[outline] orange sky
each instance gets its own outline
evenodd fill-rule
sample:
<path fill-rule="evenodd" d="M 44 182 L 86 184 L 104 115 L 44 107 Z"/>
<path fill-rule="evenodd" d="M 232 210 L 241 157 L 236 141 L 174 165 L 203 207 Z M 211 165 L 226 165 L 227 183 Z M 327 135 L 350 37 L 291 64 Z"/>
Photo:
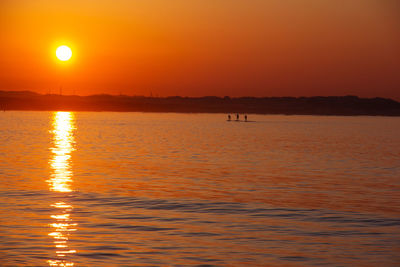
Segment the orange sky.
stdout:
<path fill-rule="evenodd" d="M 61 84 L 65 95 L 74 93 L 82 95 L 104 93 L 110 94 L 147 95 L 151 94 L 162 96 L 174 95 L 191 96 L 217 95 L 244 96 L 273 96 L 356 95 L 367 97 L 389 97 L 400 100 L 400 5 L 397 0 L 192 0 L 115 0 L 111 1 L 91 0 L 48 1 L 42 0 L 1 0 L 0 5 L 0 90 L 32 90 L 40 93 L 57 92 Z M 67 63 L 60 63 L 55 57 L 55 48 L 64 43 L 73 49 L 73 59 Z"/>

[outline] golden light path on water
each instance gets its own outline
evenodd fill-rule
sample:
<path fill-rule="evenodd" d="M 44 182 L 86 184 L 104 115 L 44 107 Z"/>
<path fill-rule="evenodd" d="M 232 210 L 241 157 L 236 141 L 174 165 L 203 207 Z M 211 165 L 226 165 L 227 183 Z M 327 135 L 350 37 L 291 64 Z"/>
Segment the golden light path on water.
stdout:
<path fill-rule="evenodd" d="M 67 193 L 72 191 L 72 182 L 71 153 L 74 149 L 74 138 L 73 134 L 75 127 L 74 122 L 75 118 L 73 112 L 54 112 L 52 119 L 53 146 L 51 148 L 52 156 L 49 162 L 52 171 L 51 178 L 47 181 L 49 185 L 49 190 L 60 193 Z M 52 229 L 48 235 L 52 237 L 56 251 L 56 259 L 47 260 L 50 266 L 73 266 L 74 263 L 65 258 L 69 255 L 76 253 L 76 250 L 69 248 L 68 239 L 71 232 L 76 231 L 77 224 L 73 222 L 70 216 L 73 206 L 61 200 L 50 205 L 57 210 L 56 214 L 51 215 L 52 223 L 48 224 Z"/>

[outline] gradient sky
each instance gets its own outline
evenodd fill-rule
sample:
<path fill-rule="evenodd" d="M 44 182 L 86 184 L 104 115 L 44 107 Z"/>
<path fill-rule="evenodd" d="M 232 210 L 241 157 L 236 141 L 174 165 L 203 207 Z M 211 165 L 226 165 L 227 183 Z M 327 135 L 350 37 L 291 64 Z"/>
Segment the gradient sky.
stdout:
<path fill-rule="evenodd" d="M 61 84 L 64 94 L 99 94 L 160 95 L 202 96 L 207 95 L 256 96 L 358 95 L 364 97 L 388 97 L 400 100 L 400 5 L 398 0 L 192 0 L 115 0 L 111 1 L 91 0 L 46 1 L 42 0 L 0 0 L 0 90 L 32 90 L 40 93 L 57 92 Z M 55 56 L 55 49 L 64 43 L 73 49 L 73 59 L 67 63 L 60 63 Z"/>

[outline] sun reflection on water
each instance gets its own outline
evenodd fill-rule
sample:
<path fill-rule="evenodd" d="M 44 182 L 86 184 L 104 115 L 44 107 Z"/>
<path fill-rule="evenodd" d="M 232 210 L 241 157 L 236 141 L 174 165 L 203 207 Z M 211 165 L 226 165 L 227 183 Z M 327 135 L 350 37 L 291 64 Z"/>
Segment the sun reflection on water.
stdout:
<path fill-rule="evenodd" d="M 75 128 L 74 123 L 74 114 L 70 112 L 55 112 L 52 120 L 53 146 L 51 149 L 52 157 L 49 162 L 52 171 L 51 178 L 47 181 L 49 185 L 49 190 L 54 192 L 65 193 L 71 192 L 72 177 L 73 174 L 71 168 L 71 153 L 74 149 L 74 141 L 73 132 Z M 50 205 L 56 209 L 56 214 L 51 215 L 52 223 L 48 224 L 52 229 L 48 235 L 53 238 L 56 256 L 55 259 L 48 260 L 48 264 L 51 266 L 74 266 L 74 263 L 67 259 L 67 256 L 76 253 L 76 250 L 69 248 L 68 240 L 71 232 L 76 231 L 77 224 L 72 221 L 70 214 L 73 208 L 73 206 L 63 201 L 58 201 Z"/>

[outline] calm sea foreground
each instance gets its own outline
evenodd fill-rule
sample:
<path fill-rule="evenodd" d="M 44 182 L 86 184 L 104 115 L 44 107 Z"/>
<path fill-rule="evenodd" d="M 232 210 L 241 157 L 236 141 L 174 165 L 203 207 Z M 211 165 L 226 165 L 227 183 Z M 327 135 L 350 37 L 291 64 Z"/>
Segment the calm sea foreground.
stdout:
<path fill-rule="evenodd" d="M 225 114 L 123 113 L 101 112 L 26 112 L 9 111 L 0 113 L 0 266 L 283 266 L 400 266 L 400 117 L 346 117 L 249 115 L 250 122 L 227 122 Z"/>

